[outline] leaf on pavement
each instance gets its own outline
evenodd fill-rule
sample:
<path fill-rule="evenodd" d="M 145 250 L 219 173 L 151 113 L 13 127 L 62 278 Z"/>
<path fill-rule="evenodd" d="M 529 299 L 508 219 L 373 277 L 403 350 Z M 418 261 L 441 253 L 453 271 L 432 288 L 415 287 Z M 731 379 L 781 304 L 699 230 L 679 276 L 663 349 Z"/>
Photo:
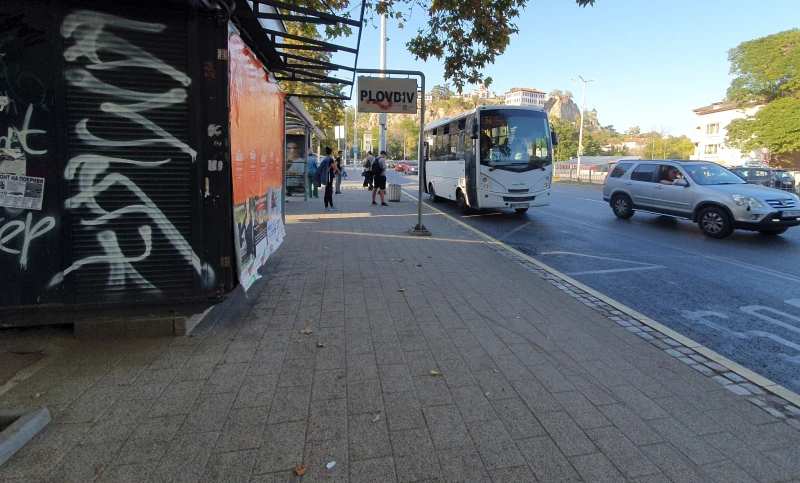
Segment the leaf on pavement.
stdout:
<path fill-rule="evenodd" d="M 428 373 L 432 376 L 440 376 L 441 374 L 441 373 L 435 370 L 430 370 L 430 373 Z"/>
<path fill-rule="evenodd" d="M 224 365 L 226 364 L 226 360 L 223 360 L 219 361 L 217 365 Z"/>
<path fill-rule="evenodd" d="M 316 344 L 317 348 L 322 348 L 326 346 L 322 343 L 318 343 Z"/>
<path fill-rule="evenodd" d="M 376 413 L 373 417 L 372 419 L 372 423 L 377 423 L 380 419 L 380 413 Z"/>
<path fill-rule="evenodd" d="M 96 466 L 94 471 L 95 475 L 99 475 L 104 471 L 105 467 L 103 464 Z"/>
<path fill-rule="evenodd" d="M 493 369 L 494 374 L 495 373 L 499 373 L 500 371 L 497 369 Z"/>
<path fill-rule="evenodd" d="M 43 393 L 36 393 L 32 395 L 31 398 L 35 400 L 40 398 L 42 394 Z"/>
<path fill-rule="evenodd" d="M 489 392 L 485 392 L 484 395 L 487 399 L 488 398 L 490 394 Z"/>
<path fill-rule="evenodd" d="M 312 333 L 312 331 L 308 329 L 304 329 L 299 331 L 300 334 L 307 335 Z"/>
<path fill-rule="evenodd" d="M 397 290 L 400 292 L 404 292 L 407 290 L 405 289 L 401 289 L 403 288 Z"/>
<path fill-rule="evenodd" d="M 304 465 L 298 465 L 295 469 L 294 471 L 296 475 L 301 476 L 305 474 L 306 473 L 307 467 Z"/>
<path fill-rule="evenodd" d="M 417 264 L 416 262 L 415 267 L 422 267 L 422 264 L 418 263 Z"/>

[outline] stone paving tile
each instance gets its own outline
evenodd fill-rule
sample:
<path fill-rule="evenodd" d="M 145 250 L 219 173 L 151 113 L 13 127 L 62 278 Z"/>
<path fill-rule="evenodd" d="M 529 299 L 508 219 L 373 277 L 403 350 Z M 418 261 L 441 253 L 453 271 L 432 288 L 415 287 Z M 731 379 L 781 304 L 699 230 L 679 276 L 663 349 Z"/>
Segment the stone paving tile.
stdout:
<path fill-rule="evenodd" d="M 248 364 L 230 364 L 226 363 L 221 365 L 216 366 L 203 391 L 204 395 L 212 394 L 229 393 L 238 391 L 239 386 L 246 373 L 248 368 Z"/>
<path fill-rule="evenodd" d="M 166 388 L 162 394 L 152 407 L 150 411 L 150 416 L 155 417 L 171 415 L 188 414 L 205 386 L 205 381 L 188 380 L 175 383 Z"/>
<path fill-rule="evenodd" d="M 199 480 L 212 453 L 218 433 L 213 432 L 198 433 L 179 435 L 171 441 L 166 453 L 150 476 L 154 481 L 191 482 Z"/>
<path fill-rule="evenodd" d="M 309 405 L 311 396 L 311 385 L 305 386 L 291 386 L 283 388 L 276 392 L 270 409 L 269 424 L 281 423 L 304 420 L 307 418 Z"/>
<path fill-rule="evenodd" d="M 241 482 L 245 483 L 249 481 L 252 467 L 257 453 L 255 450 L 214 454 L 210 459 L 200 480 L 201 483 L 224 482 Z"/>
<path fill-rule="evenodd" d="M 106 467 L 96 481 L 103 483 L 134 483 L 146 481 L 150 481 L 150 475 L 154 470 L 153 466 L 148 463 L 140 463 L 142 464 L 124 465 L 113 465 Z"/>
<path fill-rule="evenodd" d="M 384 417 L 374 423 L 372 422 L 374 415 L 367 414 L 348 415 L 347 424 L 347 429 L 349 436 L 349 460 L 352 461 L 376 458 L 380 458 L 392 455 L 392 449 L 390 445 L 389 434 Z"/>
<path fill-rule="evenodd" d="M 93 480 L 96 476 L 98 471 L 103 471 L 121 448 L 121 443 L 101 443 L 86 445 L 78 445 L 59 462 L 42 481 L 49 483 L 83 482 Z"/>
<path fill-rule="evenodd" d="M 518 448 L 539 482 L 581 482 L 583 481 L 579 476 L 563 454 L 548 436 L 521 440 L 516 442 Z"/>
<path fill-rule="evenodd" d="M 185 416 L 181 415 L 172 415 L 155 418 L 144 419 L 140 421 L 135 430 L 127 440 L 119 453 L 114 460 L 114 464 L 128 464 L 158 461 L 163 457 L 175 435 L 182 426 Z"/>
<path fill-rule="evenodd" d="M 586 481 L 601 483 L 626 482 L 625 478 L 621 475 L 610 461 L 601 453 L 595 453 L 590 455 L 576 456 L 569 459 L 573 466 L 583 478 Z"/>
<path fill-rule="evenodd" d="M 350 468 L 350 477 L 349 481 L 352 483 L 362 483 L 391 482 L 396 480 L 395 468 L 393 458 L 389 457 L 370 459 L 358 461 L 354 461 L 349 464 Z"/>
<path fill-rule="evenodd" d="M 345 375 L 345 370 L 341 369 L 336 370 L 316 371 L 313 377 L 312 401 L 330 400 L 337 399 L 345 399 L 347 396 L 347 381 Z"/>
<path fill-rule="evenodd" d="M 580 392 L 575 391 L 571 392 L 556 393 L 553 396 L 582 429 L 592 429 L 611 425 L 608 419 Z"/>
<path fill-rule="evenodd" d="M 215 453 L 223 453 L 260 448 L 264 430 L 268 416 L 268 408 L 257 407 L 249 408 L 233 409 L 229 414 L 221 433 L 218 438 L 215 448 Z"/>
<path fill-rule="evenodd" d="M 429 350 L 425 350 L 405 352 L 404 355 L 411 376 L 413 377 L 429 375 L 431 370 L 439 370 L 438 364 Z"/>
<path fill-rule="evenodd" d="M 307 433 L 306 440 L 312 442 L 317 442 L 326 440 L 346 438 L 348 432 L 347 425 L 346 400 L 342 399 L 330 400 L 316 401 L 311 403 L 310 414 Z"/>
<path fill-rule="evenodd" d="M 437 449 L 441 449 L 468 446 L 472 444 L 467 428 L 462 419 L 457 406 L 451 405 L 422 408 L 430 435 L 434 445 Z"/>
<path fill-rule="evenodd" d="M 539 422 L 521 399 L 517 398 L 512 399 L 492 400 L 490 395 L 490 400 L 495 412 L 503 423 L 511 438 L 515 440 L 524 439 L 546 435 L 546 432 Z"/>
<path fill-rule="evenodd" d="M 660 473 L 657 467 L 651 463 L 637 447 L 625 437 L 619 429 L 612 427 L 594 429 L 587 431 L 587 435 L 600 450 L 616 467 L 625 477 L 631 479 Z"/>
<path fill-rule="evenodd" d="M 648 423 L 654 428 L 680 451 L 696 464 L 706 464 L 721 461 L 725 459 L 723 455 L 711 446 L 707 444 L 704 440 L 674 418 L 666 418 L 651 421 Z"/>
<path fill-rule="evenodd" d="M 268 375 L 251 375 L 245 376 L 242 383 L 239 388 L 237 396 L 233 406 L 233 409 L 262 407 L 268 412 L 273 400 L 278 379 L 278 375 L 272 373 Z"/>
<path fill-rule="evenodd" d="M 320 481 L 331 482 L 348 482 L 349 465 L 348 462 L 348 444 L 346 438 L 311 443 L 307 443 L 305 452 L 306 458 L 304 461 L 307 467 L 307 471 L 303 477 L 302 482 L 316 482 Z M 331 461 L 336 463 L 331 469 L 325 468 Z"/>
<path fill-rule="evenodd" d="M 395 392 L 404 392 L 414 390 L 414 384 L 407 368 L 405 364 L 393 364 L 389 365 L 381 365 L 378 370 L 380 378 L 382 391 L 385 394 Z"/>
<path fill-rule="evenodd" d="M 353 381 L 371 379 L 378 379 L 378 369 L 376 359 L 374 353 L 356 354 L 351 354 L 348 349 L 347 360 L 347 377 L 348 381 Z"/>
<path fill-rule="evenodd" d="M 483 392 L 488 392 L 493 400 L 515 398 L 519 397 L 512 385 L 504 376 L 500 371 L 496 369 L 484 370 L 473 372 L 474 377 Z"/>
<path fill-rule="evenodd" d="M 650 460 L 658 466 L 664 474 L 672 480 L 677 482 L 700 483 L 709 481 L 709 477 L 696 465 L 669 443 L 661 443 L 659 444 L 642 446 L 640 448 Z"/>
<path fill-rule="evenodd" d="M 592 453 L 597 451 L 595 446 L 573 420 L 563 411 L 538 414 L 535 413 L 538 419 L 549 435 L 565 455 L 569 457 Z"/>
<path fill-rule="evenodd" d="M 305 441 L 306 422 L 296 422 L 267 425 L 263 435 L 262 443 L 255 460 L 253 474 L 273 473 L 292 470 L 303 461 Z"/>
<path fill-rule="evenodd" d="M 367 413 L 372 414 L 380 412 L 384 410 L 384 399 L 381 390 L 381 385 L 379 379 L 369 379 L 371 380 L 353 381 L 347 381 L 347 410 L 350 415 Z"/>
<path fill-rule="evenodd" d="M 418 400 L 423 408 L 428 407 L 454 404 L 451 394 L 444 380 L 441 376 L 429 376 L 414 377 L 413 380 Z"/>
<path fill-rule="evenodd" d="M 562 410 L 561 406 L 553 396 L 540 384 L 538 380 L 532 378 L 530 379 L 524 379 L 516 380 L 511 383 L 515 391 L 531 410 L 536 414 Z"/>
<path fill-rule="evenodd" d="M 433 444 L 428 433 L 427 429 L 421 428 L 392 432 L 391 439 L 397 478 L 398 482 L 408 482 L 421 480 L 425 478 L 436 479 L 441 479 L 442 475 Z"/>
<path fill-rule="evenodd" d="M 491 481 L 478 452 L 474 447 L 463 447 L 461 448 L 456 448 L 437 450 L 436 455 L 441 468 L 444 481 L 456 483 L 489 482 Z"/>
<path fill-rule="evenodd" d="M 754 479 L 741 468 L 732 462 L 727 461 L 708 464 L 701 467 L 704 473 L 708 474 L 715 481 L 721 483 L 757 483 L 758 480 Z"/>
<path fill-rule="evenodd" d="M 391 393 L 384 395 L 385 411 L 381 416 L 386 418 L 388 425 L 390 431 L 418 428 L 425 427 L 426 423 L 421 407 L 414 391 L 409 392 L 395 393 Z"/>
<path fill-rule="evenodd" d="M 702 436 L 704 440 L 725 455 L 728 459 L 736 462 L 749 472 L 751 476 L 757 477 L 760 481 L 769 482 L 787 481 L 791 478 L 791 474 L 784 465 L 764 458 L 762 454 L 745 442 L 729 433 L 725 432 Z"/>
<path fill-rule="evenodd" d="M 463 422 L 470 422 L 494 419 L 498 417 L 489 401 L 490 395 L 486 395 L 478 385 L 468 386 L 456 387 L 451 389 L 451 394 L 461 414 Z"/>
<path fill-rule="evenodd" d="M 314 371 L 315 359 L 294 359 L 285 361 L 281 370 L 278 382 L 278 387 L 295 386 L 303 386 L 311 383 Z"/>
<path fill-rule="evenodd" d="M 468 423 L 467 427 L 487 469 L 491 471 L 501 468 L 523 465 L 524 461 L 514 443 L 499 419 L 485 421 L 479 421 Z"/>

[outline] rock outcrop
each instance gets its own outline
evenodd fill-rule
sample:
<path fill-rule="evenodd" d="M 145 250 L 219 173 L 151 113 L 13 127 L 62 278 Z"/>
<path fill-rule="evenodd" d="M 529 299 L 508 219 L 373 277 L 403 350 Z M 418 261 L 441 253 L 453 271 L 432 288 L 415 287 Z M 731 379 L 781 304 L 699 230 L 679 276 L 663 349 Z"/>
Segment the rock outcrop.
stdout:
<path fill-rule="evenodd" d="M 556 118 L 569 122 L 574 122 L 576 118 L 580 118 L 580 108 L 572 101 L 571 96 L 567 96 L 556 93 L 547 98 L 545 102 L 545 108 L 548 112 L 548 114 L 551 119 Z"/>

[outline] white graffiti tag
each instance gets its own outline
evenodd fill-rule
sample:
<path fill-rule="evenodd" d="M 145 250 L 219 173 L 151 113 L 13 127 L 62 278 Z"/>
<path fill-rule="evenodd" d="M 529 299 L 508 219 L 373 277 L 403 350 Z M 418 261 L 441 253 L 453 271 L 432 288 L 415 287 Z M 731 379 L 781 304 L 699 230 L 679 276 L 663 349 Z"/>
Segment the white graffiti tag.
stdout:
<path fill-rule="evenodd" d="M 19 220 L 13 220 L 3 224 L 5 218 L 0 218 L 0 251 L 16 255 L 20 255 L 20 266 L 23 270 L 27 268 L 28 256 L 28 252 L 32 241 L 53 229 L 56 225 L 54 217 L 50 216 L 44 217 L 38 221 L 31 227 L 33 220 L 33 214 L 28 211 L 25 221 Z M 20 249 L 11 248 L 7 244 L 22 233 L 22 244 Z"/>
<path fill-rule="evenodd" d="M 185 104 L 188 97 L 186 87 L 192 82 L 189 77 L 148 52 L 107 30 L 107 28 L 131 30 L 157 35 L 165 29 L 165 25 L 133 21 L 91 11 L 78 11 L 67 16 L 62 26 L 63 38 L 74 38 L 75 44 L 65 49 L 64 57 L 70 63 L 85 57 L 89 62 L 84 68 L 70 68 L 65 71 L 65 78 L 70 85 L 104 97 L 98 110 L 125 119 L 155 135 L 146 139 L 110 140 L 90 132 L 90 118 L 81 119 L 75 125 L 75 134 L 94 153 L 77 155 L 69 160 L 65 172 L 66 179 L 77 181 L 77 189 L 65 203 L 66 208 L 83 214 L 82 225 L 102 229 L 96 236 L 101 253 L 76 261 L 67 269 L 51 278 L 50 287 L 60 284 L 68 274 L 92 264 L 107 264 L 109 268 L 108 287 L 132 283 L 138 288 L 156 292 L 162 291 L 139 273 L 133 264 L 148 259 L 153 249 L 155 229 L 192 268 L 206 286 L 214 285 L 214 273 L 194 252 L 190 244 L 146 192 L 124 173 L 132 166 L 152 169 L 157 177 L 159 168 L 173 160 L 141 161 L 98 153 L 97 148 L 118 152 L 119 147 L 155 148 L 157 152 L 163 152 L 163 146 L 174 148 L 196 160 L 196 151 L 146 117 L 147 111 Z M 181 85 L 159 93 L 134 91 L 104 82 L 90 72 L 116 70 L 123 75 L 127 68 L 150 69 L 169 77 Z M 129 246 L 128 241 L 118 239 L 114 221 L 132 214 L 147 217 L 151 223 L 138 226 L 138 233 L 144 248 L 142 252 L 133 256 L 123 252 L 120 241 Z M 109 211 L 102 206 L 100 198 L 118 192 L 122 187 L 134 201 L 124 207 Z M 118 60 L 104 61 L 108 56 Z"/>

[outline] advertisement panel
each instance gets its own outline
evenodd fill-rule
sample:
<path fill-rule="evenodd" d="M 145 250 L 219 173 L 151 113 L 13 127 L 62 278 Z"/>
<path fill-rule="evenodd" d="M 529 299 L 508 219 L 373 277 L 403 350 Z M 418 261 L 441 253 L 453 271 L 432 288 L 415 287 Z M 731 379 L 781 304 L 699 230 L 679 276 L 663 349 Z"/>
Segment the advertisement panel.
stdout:
<path fill-rule="evenodd" d="M 305 142 L 306 138 L 304 134 L 294 134 L 290 135 L 286 134 L 286 151 L 285 155 L 286 163 L 286 178 L 287 190 L 292 191 L 301 191 L 305 189 L 305 181 L 304 179 L 306 167 L 306 151 Z"/>
<path fill-rule="evenodd" d="M 364 113 L 399 113 L 412 114 L 417 112 L 417 106 L 418 96 L 416 79 L 397 79 L 373 77 L 358 77 L 358 111 Z"/>
<path fill-rule="evenodd" d="M 276 83 L 272 83 L 262 65 L 235 32 L 231 31 L 229 37 L 230 100 L 231 120 L 231 151 L 235 233 L 237 266 L 242 284 L 246 291 L 258 277 L 258 270 L 282 242 L 285 232 L 282 221 L 284 130 L 283 108 L 284 94 Z"/>

